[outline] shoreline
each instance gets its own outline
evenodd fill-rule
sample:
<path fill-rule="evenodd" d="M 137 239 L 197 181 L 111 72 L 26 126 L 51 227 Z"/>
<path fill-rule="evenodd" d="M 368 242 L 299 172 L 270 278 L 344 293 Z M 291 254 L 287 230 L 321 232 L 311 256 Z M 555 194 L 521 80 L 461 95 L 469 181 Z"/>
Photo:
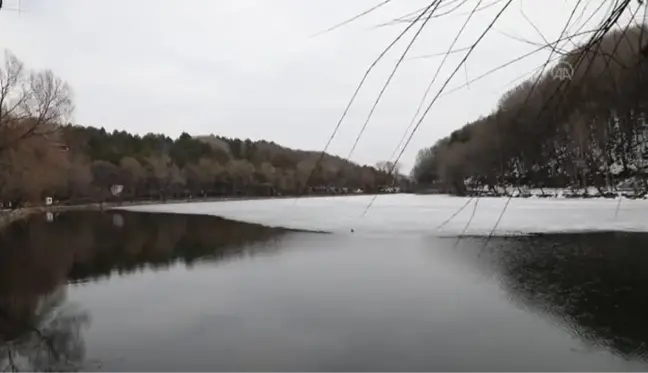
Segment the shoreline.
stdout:
<path fill-rule="evenodd" d="M 35 214 L 51 212 L 56 213 L 75 211 L 104 211 L 121 207 L 130 206 L 160 205 L 169 204 L 197 203 L 256 200 L 311 198 L 338 197 L 345 197 L 363 195 L 367 194 L 347 194 L 345 195 L 321 195 L 299 196 L 252 196 L 230 197 L 215 197 L 184 199 L 152 200 L 127 201 L 109 202 L 97 202 L 73 205 L 60 205 L 40 206 L 26 207 L 14 210 L 0 210 L 0 230 L 13 223 L 20 220 L 25 219 Z"/>
<path fill-rule="evenodd" d="M 496 191 L 475 189 L 467 190 L 465 194 L 461 195 L 450 193 L 441 193 L 434 191 L 417 191 L 412 194 L 419 195 L 447 195 L 455 197 L 474 198 L 529 198 L 552 199 L 617 199 L 621 198 L 628 199 L 648 199 L 648 193 L 642 190 L 621 189 L 601 191 L 593 187 L 585 189 L 553 188 L 534 188 L 522 187 L 520 190 L 516 187 L 508 187 L 504 189 L 501 188 Z"/>
<path fill-rule="evenodd" d="M 14 210 L 0 210 L 0 231 L 11 224 L 36 214 L 57 213 L 76 211 L 105 211 L 122 207 L 175 204 L 221 202 L 234 201 L 268 200 L 279 199 L 301 199 L 364 196 L 374 194 L 346 194 L 344 195 L 320 195 L 298 196 L 267 196 L 215 197 L 184 199 L 120 201 L 110 202 L 99 202 L 71 205 L 58 205 L 26 207 Z M 618 192 L 613 196 L 589 195 L 569 195 L 568 193 L 556 195 L 541 196 L 534 194 L 528 196 L 512 195 L 468 195 L 463 197 L 440 193 L 404 193 L 419 196 L 442 195 L 459 198 L 503 198 L 526 199 L 555 200 L 580 200 L 607 199 L 646 200 L 648 197 L 633 198 Z"/>

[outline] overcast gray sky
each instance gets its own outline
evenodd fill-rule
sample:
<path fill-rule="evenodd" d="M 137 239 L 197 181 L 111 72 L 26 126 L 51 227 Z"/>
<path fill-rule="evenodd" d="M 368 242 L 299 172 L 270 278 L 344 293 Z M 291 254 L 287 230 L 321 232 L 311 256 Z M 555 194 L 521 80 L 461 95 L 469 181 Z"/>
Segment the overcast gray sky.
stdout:
<path fill-rule="evenodd" d="M 77 0 L 22 0 L 23 13 L 18 13 L 19 0 L 4 0 L 4 8 L 0 13 L 0 48 L 11 50 L 31 68 L 49 68 L 73 86 L 76 102 L 75 123 L 139 133 L 155 132 L 177 137 L 183 130 L 193 135 L 214 134 L 232 137 L 271 140 L 289 147 L 321 151 L 367 67 L 406 25 L 375 27 L 427 4 L 428 0 L 397 0 L 364 18 L 318 37 L 311 36 L 379 3 L 381 0 Z M 542 43 L 543 39 L 523 15 L 520 9 L 549 40 L 557 39 L 577 0 L 515 0 L 449 85 L 449 90 L 537 47 L 507 36 L 502 33 Z M 411 119 L 442 57 L 406 59 L 384 96 L 351 159 L 365 165 L 389 159 Z M 401 159 L 405 169 L 411 168 L 418 150 L 493 109 L 500 95 L 516 83 L 512 81 L 544 62 L 550 53 L 547 49 L 438 100 Z M 330 152 L 346 157 L 382 85 L 410 38 L 404 40 L 374 71 L 330 148 Z M 469 0 L 451 14 L 431 20 L 410 52 L 410 57 L 445 52 L 477 0 Z M 471 45 L 507 1 L 483 0 L 482 5 L 496 3 L 476 15 L 457 42 L 457 48 Z M 464 55 L 458 53 L 449 58 L 432 90 L 431 99 Z M 586 1 L 585 15 L 570 29 L 575 32 L 604 0 Z M 445 0 L 439 13 L 449 10 L 462 1 Z M 590 26 L 601 17 L 593 17 Z"/>

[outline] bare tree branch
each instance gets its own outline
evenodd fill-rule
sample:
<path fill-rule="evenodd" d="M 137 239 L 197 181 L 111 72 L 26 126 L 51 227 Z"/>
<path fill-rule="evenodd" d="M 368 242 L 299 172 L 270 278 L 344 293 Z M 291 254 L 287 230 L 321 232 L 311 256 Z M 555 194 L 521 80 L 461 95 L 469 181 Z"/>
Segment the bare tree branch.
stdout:
<path fill-rule="evenodd" d="M 17 57 L 8 51 L 5 51 L 5 68 L 0 70 L 0 155 L 7 149 L 30 137 L 44 135 L 51 133 L 60 125 L 66 122 L 71 116 L 74 109 L 71 90 L 69 86 L 49 70 L 26 72 L 24 65 Z"/>

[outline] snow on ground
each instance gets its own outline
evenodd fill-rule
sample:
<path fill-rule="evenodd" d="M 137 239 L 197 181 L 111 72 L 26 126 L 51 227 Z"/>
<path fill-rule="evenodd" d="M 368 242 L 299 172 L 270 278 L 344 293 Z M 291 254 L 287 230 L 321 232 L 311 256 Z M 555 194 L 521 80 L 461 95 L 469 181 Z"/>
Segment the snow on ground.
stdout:
<path fill-rule="evenodd" d="M 277 227 L 336 232 L 377 233 L 409 233 L 451 235 L 464 233 L 469 234 L 486 234 L 490 233 L 508 201 L 508 206 L 496 231 L 497 235 L 542 232 L 566 232 L 595 230 L 648 231 L 648 200 L 608 199 L 553 199 L 483 198 L 475 199 L 435 195 L 399 195 L 379 195 L 364 217 L 363 212 L 374 196 L 331 197 L 211 202 L 203 203 L 167 204 L 125 207 L 120 209 L 133 211 L 212 215 L 230 219 Z M 467 206 L 444 226 L 440 226 L 463 207 Z M 474 217 L 466 229 L 474 210 Z M 473 207 L 478 200 L 477 209 Z"/>

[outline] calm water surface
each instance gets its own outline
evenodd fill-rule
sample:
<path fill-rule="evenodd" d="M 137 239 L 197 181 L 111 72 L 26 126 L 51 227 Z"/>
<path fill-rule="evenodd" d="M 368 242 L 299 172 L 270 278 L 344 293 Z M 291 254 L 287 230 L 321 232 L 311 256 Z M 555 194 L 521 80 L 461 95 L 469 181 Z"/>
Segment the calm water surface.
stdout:
<path fill-rule="evenodd" d="M 444 238 L 418 234 L 343 233 L 325 234 L 299 232 L 234 222 L 213 217 L 122 212 L 90 213 L 59 214 L 51 223 L 41 216 L 13 225 L 0 235 L 0 369 L 46 370 L 163 371 L 249 370 L 292 371 L 550 370 L 646 370 L 648 346 L 648 235 L 638 233 L 600 233 L 492 238 L 486 246 L 482 237 Z"/>

